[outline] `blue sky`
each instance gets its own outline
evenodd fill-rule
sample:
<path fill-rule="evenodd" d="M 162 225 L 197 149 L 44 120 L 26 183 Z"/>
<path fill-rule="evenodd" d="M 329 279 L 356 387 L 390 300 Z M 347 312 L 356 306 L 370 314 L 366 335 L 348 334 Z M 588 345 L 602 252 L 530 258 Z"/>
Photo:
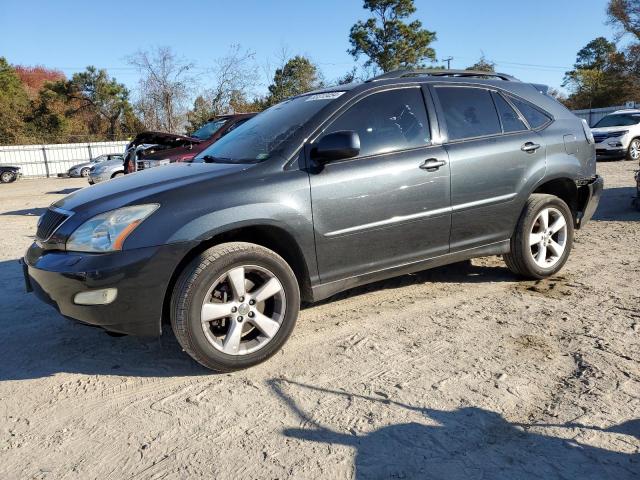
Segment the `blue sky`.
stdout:
<path fill-rule="evenodd" d="M 125 58 L 137 50 L 165 44 L 196 64 L 199 72 L 204 72 L 236 42 L 254 51 L 259 65 L 264 65 L 270 57 L 272 65 L 284 46 L 292 54 L 300 53 L 310 56 L 321 68 L 327 80 L 335 79 L 353 66 L 353 59 L 347 54 L 349 29 L 356 20 L 367 18 L 361 0 L 303 0 L 165 1 L 119 1 L 99 2 L 0 0 L 0 53 L 13 64 L 40 65 L 61 69 L 68 75 L 91 64 L 106 69 L 120 81 L 131 87 L 135 86 L 136 74 L 127 64 Z M 463 68 L 475 62 L 483 51 L 487 58 L 497 62 L 499 71 L 512 74 L 524 80 L 559 87 L 565 70 L 573 64 L 577 51 L 597 35 L 612 38 L 612 29 L 604 23 L 607 0 L 538 0 L 534 2 L 499 0 L 416 0 L 417 17 L 427 29 L 436 31 L 438 39 L 433 45 L 439 58 L 453 56 L 452 68 Z"/>

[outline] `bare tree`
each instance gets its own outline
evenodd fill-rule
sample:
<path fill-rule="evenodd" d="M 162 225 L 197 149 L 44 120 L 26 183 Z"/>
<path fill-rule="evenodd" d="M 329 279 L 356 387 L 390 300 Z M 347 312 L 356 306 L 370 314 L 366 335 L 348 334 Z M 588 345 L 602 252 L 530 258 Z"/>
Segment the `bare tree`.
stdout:
<path fill-rule="evenodd" d="M 231 46 L 229 52 L 223 57 L 218 59 L 214 68 L 215 80 L 215 86 L 209 90 L 209 96 L 214 114 L 233 113 L 234 98 L 242 97 L 246 98 L 255 94 L 254 89 L 258 80 L 258 76 L 255 61 L 255 53 L 249 50 L 243 50 L 240 45 L 236 44 Z"/>
<path fill-rule="evenodd" d="M 139 99 L 136 105 L 146 127 L 174 133 L 178 133 L 183 130 L 187 109 L 187 104 L 195 84 L 195 80 L 192 74 L 193 64 L 177 56 L 170 47 L 158 47 L 151 51 L 139 51 L 127 59 L 129 64 L 137 68 L 141 76 L 139 83 Z"/>

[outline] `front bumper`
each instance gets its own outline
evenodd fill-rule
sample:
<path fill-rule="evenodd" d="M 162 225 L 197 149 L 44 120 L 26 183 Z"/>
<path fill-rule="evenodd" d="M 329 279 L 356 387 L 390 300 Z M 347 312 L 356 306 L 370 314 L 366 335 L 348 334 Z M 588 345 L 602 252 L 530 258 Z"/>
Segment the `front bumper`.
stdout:
<path fill-rule="evenodd" d="M 111 177 L 111 173 L 104 173 L 96 174 L 90 173 L 88 177 L 87 177 L 90 184 L 95 184 L 103 182 L 109 180 Z"/>
<path fill-rule="evenodd" d="M 626 154 L 626 149 L 622 148 L 613 148 L 609 147 L 605 148 L 600 145 L 596 145 L 596 156 L 599 158 L 615 158 L 624 157 Z"/>
<path fill-rule="evenodd" d="M 576 226 L 580 228 L 590 221 L 598 206 L 604 187 L 604 178 L 596 174 L 589 182 L 579 187 L 581 189 L 582 209 L 578 213 L 576 220 Z"/>
<path fill-rule="evenodd" d="M 145 336 L 157 336 L 161 334 L 161 328 L 164 299 L 174 271 L 191 246 L 185 243 L 100 254 L 54 251 L 45 251 L 35 243 L 28 249 L 23 260 L 23 266 L 27 291 L 31 290 L 42 300 L 52 305 L 63 315 L 87 324 L 101 327 L 112 332 Z M 73 302 L 76 293 L 105 288 L 118 288 L 117 298 L 111 303 L 104 305 L 79 305 Z"/>

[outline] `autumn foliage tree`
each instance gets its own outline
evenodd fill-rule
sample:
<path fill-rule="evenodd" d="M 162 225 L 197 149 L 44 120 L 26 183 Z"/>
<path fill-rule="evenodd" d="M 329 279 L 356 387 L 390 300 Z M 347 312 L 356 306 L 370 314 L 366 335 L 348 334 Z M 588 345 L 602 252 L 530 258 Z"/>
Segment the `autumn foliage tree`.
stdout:
<path fill-rule="evenodd" d="M 17 75 L 30 98 L 35 99 L 46 83 L 65 80 L 65 76 L 61 71 L 40 66 L 26 66 L 18 65 L 14 67 Z"/>

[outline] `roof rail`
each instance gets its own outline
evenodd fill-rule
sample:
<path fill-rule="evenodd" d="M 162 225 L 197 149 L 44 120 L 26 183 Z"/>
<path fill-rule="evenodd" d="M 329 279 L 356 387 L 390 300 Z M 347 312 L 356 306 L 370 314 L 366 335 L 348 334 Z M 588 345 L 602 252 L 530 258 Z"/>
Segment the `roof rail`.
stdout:
<path fill-rule="evenodd" d="M 455 77 L 460 77 L 483 78 L 492 77 L 507 81 L 520 81 L 512 76 L 500 73 L 480 71 L 470 70 L 458 70 L 436 69 L 400 69 L 391 71 L 367 80 L 367 82 L 371 82 L 398 78 L 418 76 L 432 76 Z"/>

